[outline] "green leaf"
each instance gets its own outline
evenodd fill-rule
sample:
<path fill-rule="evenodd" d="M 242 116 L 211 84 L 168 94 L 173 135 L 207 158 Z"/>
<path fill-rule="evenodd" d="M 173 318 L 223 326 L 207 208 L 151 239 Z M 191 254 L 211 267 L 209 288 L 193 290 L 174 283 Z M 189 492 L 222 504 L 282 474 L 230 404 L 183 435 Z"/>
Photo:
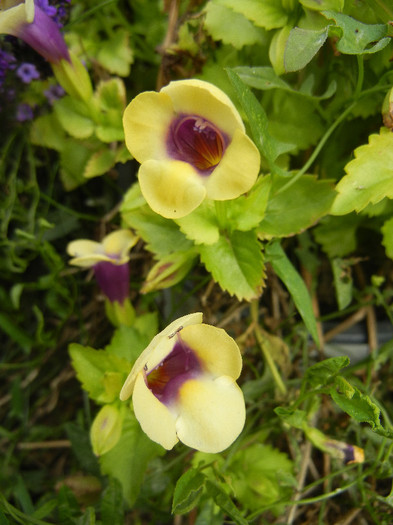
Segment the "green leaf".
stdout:
<path fill-rule="evenodd" d="M 357 243 L 356 233 L 358 228 L 365 220 L 363 216 L 352 213 L 344 216 L 329 216 L 322 218 L 320 222 L 313 231 L 314 236 L 316 240 L 321 246 L 323 250 L 330 258 L 339 257 L 343 257 L 351 253 L 356 249 Z"/>
<path fill-rule="evenodd" d="M 302 429 L 304 424 L 307 420 L 307 412 L 303 410 L 296 409 L 284 407 L 275 407 L 274 412 L 284 421 L 289 425 L 295 428 Z"/>
<path fill-rule="evenodd" d="M 299 90 L 294 89 L 294 88 L 275 73 L 273 67 L 263 66 L 257 67 L 239 66 L 232 69 L 237 74 L 238 74 L 242 81 L 249 86 L 264 91 L 274 89 L 280 89 L 312 99 L 319 100 L 329 99 L 335 93 L 337 86 L 336 82 L 332 81 L 328 86 L 323 94 L 319 95 L 312 94 L 312 89 L 314 85 L 314 76 L 310 75 L 305 79 Z"/>
<path fill-rule="evenodd" d="M 114 355 L 110 355 L 106 352 L 101 350 L 96 350 L 90 347 L 85 347 L 76 343 L 69 344 L 69 351 L 74 369 L 76 370 L 78 380 L 82 383 L 82 387 L 89 393 L 89 397 L 101 403 L 109 403 L 115 400 L 116 394 L 113 394 L 111 386 L 113 382 L 111 379 L 111 374 L 116 372 L 116 375 L 122 374 L 125 378 L 131 368 L 130 363 L 125 360 Z M 106 391 L 105 384 L 107 378 L 109 391 Z"/>
<path fill-rule="evenodd" d="M 299 0 L 300 4 L 307 8 L 319 11 L 329 9 L 336 11 L 341 11 L 344 7 L 345 0 Z"/>
<path fill-rule="evenodd" d="M 87 162 L 83 174 L 84 177 L 88 178 L 92 178 L 106 173 L 113 167 L 115 163 L 116 153 L 115 151 L 107 148 L 103 148 L 93 153 Z"/>
<path fill-rule="evenodd" d="M 387 36 L 388 30 L 388 26 L 384 24 L 364 24 L 347 15 L 328 10 L 320 12 L 328 19 L 333 19 L 338 29 L 339 40 L 336 45 L 338 51 L 345 54 L 365 54 L 374 53 L 381 50 L 389 44 L 391 39 Z M 336 29 L 331 26 L 330 31 Z"/>
<path fill-rule="evenodd" d="M 244 299 L 250 300 L 259 296 L 263 282 L 264 276 L 264 260 L 262 252 L 262 248 L 259 242 L 255 231 L 244 232 L 236 231 L 226 236 L 221 236 L 216 244 L 208 245 L 201 245 L 199 249 L 201 260 L 211 274 L 214 280 L 220 285 L 222 289 L 228 291 L 231 295 L 235 295 L 240 300 Z"/>
<path fill-rule="evenodd" d="M 290 72 L 297 71 L 305 67 L 312 59 L 324 44 L 328 36 L 328 27 L 318 30 L 305 29 L 296 27 L 290 31 L 286 44 L 284 55 L 284 67 L 286 72 Z"/>
<path fill-rule="evenodd" d="M 164 449 L 152 441 L 145 435 L 131 410 L 127 410 L 123 423 L 122 435 L 114 448 L 99 457 L 102 473 L 109 475 L 117 479 L 122 484 L 123 495 L 129 506 L 133 505 L 138 495 L 143 482 L 143 478 L 149 462 L 154 458 L 165 453 Z"/>
<path fill-rule="evenodd" d="M 283 282 L 287 288 L 310 334 L 318 346 L 320 345 L 317 327 L 316 320 L 314 315 L 310 296 L 305 283 L 288 258 L 278 242 L 272 242 L 266 246 L 266 254 L 268 259 L 277 275 Z"/>
<path fill-rule="evenodd" d="M 379 408 L 370 398 L 370 397 L 362 393 L 356 388 L 352 386 L 353 394 L 351 395 L 337 391 L 335 387 L 331 389 L 330 394 L 334 402 L 345 412 L 358 422 L 363 423 L 363 422 L 367 423 L 375 430 L 384 430 L 380 420 L 381 412 Z"/>
<path fill-rule="evenodd" d="M 353 283 L 351 267 L 354 262 L 339 258 L 335 258 L 331 260 L 335 290 L 338 306 L 340 310 L 344 309 L 351 303 L 353 295 Z"/>
<path fill-rule="evenodd" d="M 369 143 L 359 147 L 354 151 L 355 158 L 348 163 L 345 168 L 346 174 L 338 183 L 336 189 L 338 194 L 332 206 L 331 212 L 335 215 L 343 215 L 355 211 L 359 212 L 366 207 L 369 203 L 376 204 L 386 197 L 393 198 L 393 134 L 387 130 L 381 130 L 380 134 L 373 134 L 369 136 Z"/>
<path fill-rule="evenodd" d="M 65 139 L 65 134 L 55 114 L 46 114 L 35 119 L 32 123 L 30 134 L 30 139 L 33 144 L 42 146 L 53 149 L 60 152 L 63 148 Z"/>
<path fill-rule="evenodd" d="M 334 189 L 329 181 L 322 181 L 311 175 L 304 175 L 286 189 L 281 192 L 281 188 L 288 182 L 288 178 L 280 177 L 274 177 L 264 218 L 261 222 L 258 230 L 261 235 L 267 237 L 271 236 L 282 237 L 298 233 L 313 225 L 317 220 L 328 213 L 334 200 L 336 194 Z"/>
<path fill-rule="evenodd" d="M 185 234 L 187 238 L 193 241 L 197 244 L 213 244 L 217 242 L 219 238 L 219 227 L 214 205 L 213 201 L 205 199 L 205 200 L 198 208 L 188 215 L 175 221 L 179 226 L 181 231 Z"/>
<path fill-rule="evenodd" d="M 231 201 L 227 201 L 227 213 L 233 229 L 243 231 L 248 231 L 256 227 L 264 217 L 270 191 L 271 183 L 271 176 L 260 176 L 250 192 L 247 195 L 243 195 Z"/>
<path fill-rule="evenodd" d="M 217 0 L 218 3 L 237 12 L 242 14 L 246 18 L 251 21 L 257 26 L 262 27 L 268 30 L 278 28 L 286 25 L 289 16 L 281 4 L 283 3 L 276 0 L 243 0 L 240 2 L 237 0 Z"/>
<path fill-rule="evenodd" d="M 386 250 L 386 254 L 389 258 L 393 259 L 393 217 L 383 223 L 381 230 L 383 236 L 382 241 L 382 243 Z"/>
<path fill-rule="evenodd" d="M 206 476 L 196 469 L 190 467 L 178 480 L 174 492 L 172 506 L 172 514 L 184 514 L 192 510 L 197 505 L 203 490 L 205 484 Z"/>
<path fill-rule="evenodd" d="M 260 152 L 267 160 L 271 167 L 278 155 L 279 149 L 275 139 L 270 135 L 268 128 L 268 119 L 265 111 L 252 92 L 243 82 L 234 70 L 227 69 L 227 74 L 239 100 L 247 116 L 251 130 L 253 139 Z"/>
<path fill-rule="evenodd" d="M 304 381 L 308 383 L 313 387 L 323 386 L 334 380 L 335 376 L 344 368 L 348 366 L 350 362 L 348 356 L 340 356 L 327 359 L 315 364 L 307 369 L 304 377 Z"/>
<path fill-rule="evenodd" d="M 156 335 L 158 330 L 156 313 L 150 313 L 137 317 L 132 327 L 125 326 L 123 325 L 116 329 L 110 342 L 110 344 L 105 347 L 105 352 L 110 356 L 115 356 L 124 359 L 133 364 L 137 358 L 150 342 L 152 338 Z"/>
<path fill-rule="evenodd" d="M 129 45 L 129 31 L 117 28 L 108 40 L 101 41 L 98 47 L 97 60 L 102 66 L 112 74 L 124 77 L 128 77 L 130 73 L 130 66 L 133 61 L 133 56 L 132 51 Z"/>
<path fill-rule="evenodd" d="M 102 523 L 107 523 L 113 525 L 124 525 L 124 507 L 123 502 L 122 487 L 119 481 L 112 477 L 109 477 L 107 486 L 102 493 L 100 500 L 101 517 Z"/>
<path fill-rule="evenodd" d="M 54 111 L 63 129 L 72 136 L 78 139 L 84 139 L 90 137 L 93 133 L 95 125 L 91 118 L 90 118 L 88 109 L 85 104 L 81 101 L 68 96 L 56 101 L 54 105 Z"/>
<path fill-rule="evenodd" d="M 60 154 L 61 177 L 63 185 L 68 192 L 85 183 L 86 179 L 83 175 L 86 165 L 91 155 L 91 150 L 82 143 L 74 139 L 66 139 Z"/>
<path fill-rule="evenodd" d="M 124 83 L 121 79 L 117 78 L 111 78 L 110 80 L 100 81 L 97 87 L 95 93 L 95 97 L 97 101 L 100 108 L 104 111 L 108 111 L 114 109 L 120 113 L 124 111 L 125 106 L 126 102 L 126 95 Z"/>
<path fill-rule="evenodd" d="M 263 38 L 261 30 L 244 17 L 241 13 L 237 13 L 233 10 L 220 3 L 219 0 L 212 0 L 206 4 L 205 13 L 205 20 L 204 25 L 206 29 L 213 38 L 215 40 L 221 41 L 225 44 L 230 44 L 239 50 L 246 45 L 255 44 L 261 42 Z"/>
<path fill-rule="evenodd" d="M 146 242 L 146 248 L 150 251 L 159 256 L 167 255 L 175 251 L 185 251 L 193 247 L 193 243 L 181 232 L 178 225 L 172 220 L 166 219 L 155 213 L 146 205 L 142 204 L 146 201 L 137 193 L 141 190 L 133 186 L 126 195 L 121 208 L 122 218 L 127 225 L 136 230 L 137 234 Z"/>
<path fill-rule="evenodd" d="M 207 479 L 206 483 L 206 487 L 207 493 L 224 512 L 229 515 L 234 522 L 239 525 L 249 525 L 248 521 L 244 518 L 231 499 L 226 493 L 221 486 Z"/>

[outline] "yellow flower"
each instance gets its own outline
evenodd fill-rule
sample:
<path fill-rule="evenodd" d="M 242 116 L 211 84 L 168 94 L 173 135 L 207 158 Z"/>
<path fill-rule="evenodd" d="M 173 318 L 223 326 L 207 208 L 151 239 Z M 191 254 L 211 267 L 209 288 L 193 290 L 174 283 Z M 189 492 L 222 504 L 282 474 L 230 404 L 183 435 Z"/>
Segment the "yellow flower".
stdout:
<path fill-rule="evenodd" d="M 93 267 L 97 281 L 103 292 L 110 301 L 122 304 L 128 296 L 129 290 L 129 251 L 136 243 L 138 239 L 130 230 L 122 229 L 109 234 L 103 239 L 101 243 L 84 239 L 72 241 L 67 247 L 67 253 L 73 257 L 69 262 L 70 264 L 84 268 L 88 268 Z"/>
<path fill-rule="evenodd" d="M 231 445 L 241 432 L 245 421 L 245 406 L 242 392 L 236 382 L 242 367 L 242 358 L 237 344 L 224 330 L 202 323 L 202 313 L 194 313 L 180 318 L 173 322 L 154 338 L 135 363 L 120 393 L 120 399 L 125 400 L 132 396 L 135 415 L 145 433 L 153 440 L 169 450 L 179 441 L 197 450 L 212 453 L 219 452 Z"/>
<path fill-rule="evenodd" d="M 155 212 L 167 218 L 179 218 L 189 214 L 206 198 L 214 200 L 226 200 L 233 199 L 250 190 L 254 184 L 259 173 L 260 157 L 257 148 L 245 133 L 244 125 L 238 112 L 228 96 L 214 85 L 204 81 L 192 79 L 172 82 L 158 92 L 144 92 L 133 99 L 125 110 L 123 121 L 127 148 L 141 165 L 139 172 L 139 181 L 143 195 L 150 206 Z"/>

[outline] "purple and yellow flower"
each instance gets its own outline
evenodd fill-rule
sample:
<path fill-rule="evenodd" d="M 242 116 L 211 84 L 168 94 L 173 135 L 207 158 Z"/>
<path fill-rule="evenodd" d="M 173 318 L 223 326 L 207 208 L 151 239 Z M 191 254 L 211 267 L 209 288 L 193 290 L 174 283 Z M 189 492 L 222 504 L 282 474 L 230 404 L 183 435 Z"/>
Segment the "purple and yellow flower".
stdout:
<path fill-rule="evenodd" d="M 57 25 L 48 14 L 31 0 L 22 1 L 20 0 L 0 0 L 0 33 L 8 34 L 17 37 L 21 39 L 34 49 L 49 62 L 56 63 L 64 59 L 70 62 L 70 57 L 69 52 L 62 35 Z"/>
<path fill-rule="evenodd" d="M 245 405 L 242 392 L 236 382 L 242 368 L 242 358 L 236 342 L 222 329 L 202 323 L 202 313 L 194 313 L 180 318 L 173 322 L 153 339 L 136 361 L 120 393 L 120 400 L 126 400 L 132 395 L 134 412 L 144 432 L 153 440 L 169 450 L 179 441 L 197 450 L 210 453 L 220 452 L 230 446 L 242 431 L 245 420 Z"/>
<path fill-rule="evenodd" d="M 259 173 L 260 155 L 255 145 L 247 135 L 240 115 L 227 95 L 217 87 L 205 81 L 191 79 L 172 82 L 158 92 L 145 92 L 140 94 L 130 102 L 124 113 L 123 121 L 127 148 L 141 165 L 139 172 L 139 181 L 142 192 L 147 202 L 155 212 L 167 218 L 179 218 L 189 214 L 202 203 L 205 198 L 219 201 L 233 199 L 250 190 L 254 184 Z"/>
<path fill-rule="evenodd" d="M 73 257 L 69 262 L 70 264 L 84 268 L 93 268 L 98 283 L 105 296 L 112 302 L 116 301 L 122 304 L 129 294 L 129 251 L 136 243 L 138 239 L 130 230 L 122 229 L 109 234 L 103 239 L 101 243 L 94 241 L 84 239 L 72 241 L 67 247 L 67 253 Z"/>

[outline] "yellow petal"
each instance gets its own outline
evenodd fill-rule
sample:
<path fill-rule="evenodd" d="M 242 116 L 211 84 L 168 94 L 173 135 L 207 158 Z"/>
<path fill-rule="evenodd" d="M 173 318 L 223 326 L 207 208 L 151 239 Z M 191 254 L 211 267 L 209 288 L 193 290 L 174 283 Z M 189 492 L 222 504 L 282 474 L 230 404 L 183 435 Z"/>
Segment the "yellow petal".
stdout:
<path fill-rule="evenodd" d="M 202 323 L 203 314 L 199 312 L 183 316 L 170 323 L 167 327 L 154 337 L 150 343 L 136 360 L 132 369 L 124 384 L 120 393 L 120 399 L 124 401 L 129 398 L 132 394 L 136 378 L 140 371 L 147 367 L 147 370 L 151 370 L 157 366 L 171 351 L 176 340 L 174 337 L 179 331 L 190 325 Z"/>
<path fill-rule="evenodd" d="M 260 167 L 260 157 L 259 152 L 255 145 L 248 136 L 238 130 L 234 135 L 232 141 L 226 150 L 222 159 L 219 164 L 208 178 L 206 185 L 207 197 L 214 200 L 226 200 L 233 199 L 250 190 L 256 181 Z"/>
<path fill-rule="evenodd" d="M 201 116 L 214 124 L 221 130 L 232 136 L 236 129 L 244 130 L 244 125 L 240 116 L 236 108 L 230 99 L 224 92 L 214 85 L 204 81 L 196 79 L 173 81 L 167 86 L 161 89 L 161 93 L 165 93 L 171 97 L 176 113 L 181 113 Z"/>
<path fill-rule="evenodd" d="M 1 4 L 2 9 L 0 11 L 0 34 L 7 34 L 11 35 L 18 36 L 18 31 L 22 25 L 33 20 L 28 21 L 28 17 L 31 18 L 31 1 L 29 4 L 21 3 L 18 6 L 16 1 L 8 1 Z M 33 7 L 33 18 L 34 16 L 34 5 Z"/>
<path fill-rule="evenodd" d="M 136 379 L 133 395 L 133 401 L 134 413 L 140 424 L 143 431 L 148 435 L 150 439 L 158 443 L 168 450 L 172 449 L 178 440 L 176 434 L 175 419 L 167 407 L 159 401 L 147 387 L 142 372 L 140 372 Z"/>
<path fill-rule="evenodd" d="M 105 254 L 110 255 L 115 255 L 117 258 L 119 263 L 123 264 L 129 261 L 129 250 L 137 243 L 138 237 L 133 234 L 130 230 L 126 229 L 120 229 L 109 234 L 103 239 L 102 243 Z"/>
<path fill-rule="evenodd" d="M 70 242 L 67 246 L 67 253 L 74 258 L 68 262 L 73 265 L 87 268 L 92 266 L 101 260 L 106 260 L 106 256 L 103 254 L 103 248 L 101 244 L 97 242 L 89 240 L 80 239 Z"/>
<path fill-rule="evenodd" d="M 167 95 L 162 93 L 150 92 L 143 92 L 132 100 L 125 110 L 123 117 L 123 122 L 126 146 L 137 161 L 141 163 L 149 159 L 154 159 L 158 160 L 168 157 L 166 150 L 166 138 L 171 120 L 174 118 L 174 113 L 171 98 Z"/>
<path fill-rule="evenodd" d="M 190 164 L 180 161 L 171 160 L 165 161 L 148 160 L 141 165 L 139 172 L 139 181 L 142 193 L 152 210 L 166 218 L 178 218 L 186 216 L 199 206 L 206 196 L 206 190 L 202 179 Z"/>
<path fill-rule="evenodd" d="M 184 342 L 195 352 L 202 362 L 203 368 L 214 376 L 218 377 L 223 375 L 231 377 L 235 380 L 239 377 L 242 367 L 242 360 L 239 348 L 235 341 L 222 329 L 209 325 L 203 324 L 186 326 L 179 335 Z"/>
<path fill-rule="evenodd" d="M 187 381 L 180 387 L 178 405 L 179 415 L 176 422 L 177 437 L 185 444 L 202 452 L 217 453 L 229 447 L 242 431 L 245 420 L 245 408 L 243 394 L 238 386 L 231 378 L 223 376 L 214 380 L 203 378 Z"/>

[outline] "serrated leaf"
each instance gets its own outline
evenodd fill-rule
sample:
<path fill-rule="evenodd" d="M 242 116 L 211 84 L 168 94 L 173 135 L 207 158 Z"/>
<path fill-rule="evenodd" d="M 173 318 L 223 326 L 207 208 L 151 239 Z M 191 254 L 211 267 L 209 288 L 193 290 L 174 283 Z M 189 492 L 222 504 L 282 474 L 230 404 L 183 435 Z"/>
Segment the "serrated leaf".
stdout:
<path fill-rule="evenodd" d="M 117 28 L 111 35 L 110 40 L 101 41 L 97 53 L 97 61 L 107 70 L 111 73 L 114 74 L 125 77 L 129 76 L 130 72 L 130 66 L 133 61 L 133 56 L 132 51 L 129 45 L 129 32 L 126 30 Z"/>
<path fill-rule="evenodd" d="M 81 101 L 68 96 L 56 101 L 54 105 L 54 111 L 63 129 L 73 137 L 80 139 L 85 139 L 91 136 L 93 133 L 95 125 L 89 115 L 87 106 Z"/>
<path fill-rule="evenodd" d="M 98 402 L 105 403 L 109 403 L 113 401 L 116 396 L 106 391 L 105 386 L 105 378 L 108 373 L 123 373 L 125 378 L 132 366 L 125 360 L 120 358 L 115 355 L 109 355 L 104 351 L 100 350 L 96 350 L 90 347 L 85 347 L 76 343 L 72 343 L 69 347 L 69 351 L 74 369 L 76 370 L 77 378 L 81 383 L 83 388 L 88 392 L 90 397 Z"/>
<path fill-rule="evenodd" d="M 91 150 L 81 142 L 74 139 L 66 139 L 66 140 L 60 154 L 61 179 L 64 186 L 67 191 L 70 191 L 83 184 L 87 181 L 83 175 L 83 173 L 87 162 L 91 155 Z"/>
<path fill-rule="evenodd" d="M 113 525 L 124 525 L 124 509 L 121 483 L 113 477 L 109 477 L 107 486 L 102 493 L 100 500 L 101 519 L 103 523 L 107 523 Z"/>
<path fill-rule="evenodd" d="M 217 217 L 215 210 L 214 202 L 206 199 L 198 208 L 188 215 L 175 221 L 179 226 L 181 231 L 185 234 L 187 238 L 193 241 L 197 244 L 213 244 L 218 241 L 219 235 L 219 227 Z"/>
<path fill-rule="evenodd" d="M 196 469 L 190 468 L 179 478 L 176 484 L 173 497 L 172 508 L 172 514 L 183 514 L 192 510 L 198 502 L 203 490 L 206 478 L 206 476 Z"/>
<path fill-rule="evenodd" d="M 55 114 L 48 114 L 36 118 L 32 123 L 30 134 L 30 139 L 33 144 L 43 146 L 60 151 L 64 148 L 65 135 L 64 131 L 59 122 Z"/>
<path fill-rule="evenodd" d="M 304 381 L 310 384 L 312 387 L 323 386 L 332 381 L 337 374 L 344 368 L 350 364 L 349 358 L 346 356 L 335 357 L 326 359 L 320 362 L 313 365 L 307 369 L 304 377 Z"/>
<path fill-rule="evenodd" d="M 239 525 L 249 525 L 249 523 L 242 515 L 234 503 L 224 490 L 217 484 L 207 479 L 206 483 L 206 487 L 207 493 L 224 512 L 229 515 L 234 522 Z"/>
<path fill-rule="evenodd" d="M 97 100 L 99 106 L 102 110 L 107 111 L 114 109 L 120 112 L 124 110 L 126 102 L 126 95 L 124 83 L 120 78 L 112 78 L 108 80 L 102 81 L 98 85 L 96 89 L 95 96 Z"/>
<path fill-rule="evenodd" d="M 367 423 L 375 430 L 383 430 L 380 419 L 381 413 L 379 408 L 370 398 L 370 397 L 362 393 L 356 388 L 353 387 L 354 391 L 353 395 L 350 397 L 338 391 L 334 388 L 331 389 L 330 394 L 334 402 L 345 412 L 358 422 Z"/>
<path fill-rule="evenodd" d="M 284 54 L 284 64 L 285 72 L 290 72 L 297 71 L 304 68 L 313 58 L 324 44 L 328 36 L 328 27 L 318 30 L 305 29 L 296 27 L 290 31 L 286 44 Z"/>
<path fill-rule="evenodd" d="M 314 238 L 321 246 L 323 251 L 331 258 L 338 257 L 343 257 L 351 253 L 356 249 L 357 243 L 356 233 L 358 228 L 366 220 L 361 216 L 354 213 L 343 216 L 329 216 L 322 218 L 320 222 L 313 231 Z"/>
<path fill-rule="evenodd" d="M 309 175 L 304 175 L 286 189 L 281 190 L 289 180 L 288 178 L 280 177 L 275 178 L 272 186 L 264 217 L 258 229 L 260 235 L 265 236 L 285 237 L 302 231 L 313 225 L 317 220 L 328 213 L 334 200 L 336 194 L 334 189 L 329 181 L 320 181 L 316 177 Z"/>
<path fill-rule="evenodd" d="M 345 168 L 346 174 L 338 183 L 336 189 L 338 194 L 332 206 L 331 213 L 335 215 L 343 215 L 355 211 L 359 212 L 365 208 L 369 203 L 376 204 L 386 197 L 393 198 L 393 134 L 387 130 L 382 130 L 380 134 L 376 134 L 370 135 L 368 144 L 359 147 L 354 151 L 355 158 L 348 163 Z"/>
<path fill-rule="evenodd" d="M 235 295 L 240 300 L 244 299 L 250 300 L 259 296 L 264 278 L 264 262 L 261 245 L 258 241 L 256 231 L 241 232 L 237 230 L 226 236 L 221 236 L 216 244 L 208 245 L 202 245 L 198 248 L 201 256 L 201 260 L 211 274 L 214 280 L 220 285 L 222 289 L 228 291 L 231 295 Z"/>
<path fill-rule="evenodd" d="M 274 412 L 284 421 L 295 428 L 302 429 L 304 424 L 307 420 L 307 412 L 303 410 L 284 407 L 275 407 Z"/>
<path fill-rule="evenodd" d="M 347 54 L 365 54 L 374 53 L 381 50 L 389 44 L 391 39 L 386 36 L 388 32 L 388 26 L 384 24 L 365 24 L 345 14 L 329 10 L 320 11 L 327 19 L 334 19 L 339 32 L 339 39 L 336 45 L 338 51 Z"/>
<path fill-rule="evenodd" d="M 102 473 L 109 475 L 117 479 L 121 484 L 124 497 L 130 507 L 133 505 L 139 493 L 148 463 L 154 458 L 165 453 L 164 449 L 149 439 L 140 427 L 139 423 L 136 419 L 131 410 L 127 410 L 123 423 L 122 434 L 117 444 L 108 452 L 99 457 Z"/>
<path fill-rule="evenodd" d="M 83 174 L 84 177 L 89 179 L 106 173 L 115 165 L 116 152 L 109 149 L 105 148 L 100 150 L 93 153 L 87 162 Z"/>
<path fill-rule="evenodd" d="M 300 4 L 307 8 L 319 11 L 329 9 L 336 11 L 341 11 L 344 7 L 344 0 L 299 0 Z"/>
<path fill-rule="evenodd" d="M 237 0 L 216 0 L 219 4 L 234 10 L 234 11 L 242 14 L 246 18 L 251 21 L 257 26 L 262 27 L 268 30 L 282 27 L 287 24 L 288 15 L 282 5 L 282 2 L 278 2 L 277 0 L 243 0 L 240 2 Z"/>
<path fill-rule="evenodd" d="M 247 231 L 254 229 L 264 217 L 269 195 L 271 183 L 271 177 L 267 176 L 263 177 L 261 175 L 250 192 L 246 195 L 241 196 L 236 199 L 227 202 L 228 206 L 227 211 L 231 223 L 234 230 Z"/>
<path fill-rule="evenodd" d="M 258 43 L 262 41 L 262 31 L 259 29 L 240 13 L 237 13 L 233 10 L 213 0 L 206 5 L 205 11 L 206 15 L 204 24 L 206 29 L 214 40 L 219 40 L 226 44 L 230 44 L 239 50 L 246 45 L 250 45 Z"/>
<path fill-rule="evenodd" d="M 266 254 L 268 259 L 277 275 L 283 282 L 287 288 L 307 328 L 318 347 L 320 345 L 316 321 L 313 311 L 310 295 L 303 280 L 288 258 L 278 242 L 274 242 L 266 245 Z"/>
<path fill-rule="evenodd" d="M 155 213 L 146 205 L 137 209 L 134 208 L 128 212 L 126 206 L 122 208 L 122 218 L 127 225 L 136 230 L 137 234 L 146 242 L 146 248 L 150 251 L 159 256 L 167 255 L 177 250 L 184 251 L 191 248 L 193 244 L 180 230 L 177 224 L 172 220 L 166 219 Z"/>

